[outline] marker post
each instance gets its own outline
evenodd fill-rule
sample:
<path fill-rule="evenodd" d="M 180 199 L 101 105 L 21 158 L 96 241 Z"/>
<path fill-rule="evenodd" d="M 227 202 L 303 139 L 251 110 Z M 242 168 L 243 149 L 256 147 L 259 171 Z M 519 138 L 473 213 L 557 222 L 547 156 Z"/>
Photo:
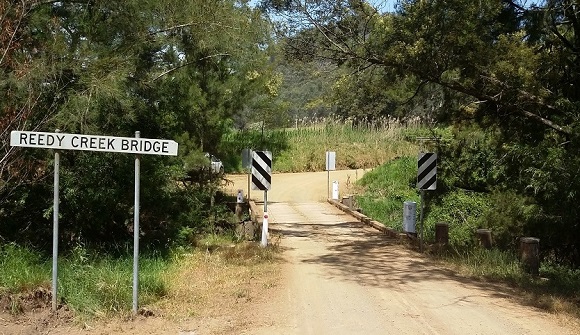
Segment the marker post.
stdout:
<path fill-rule="evenodd" d="M 267 198 L 267 191 L 268 190 L 264 191 L 264 211 L 262 229 L 261 247 L 266 247 L 268 244 L 268 219 Z"/>

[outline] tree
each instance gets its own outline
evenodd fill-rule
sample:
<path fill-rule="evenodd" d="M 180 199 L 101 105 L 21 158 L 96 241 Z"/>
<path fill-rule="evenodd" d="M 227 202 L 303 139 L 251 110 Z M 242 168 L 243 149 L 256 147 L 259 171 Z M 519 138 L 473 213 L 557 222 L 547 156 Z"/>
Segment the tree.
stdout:
<path fill-rule="evenodd" d="M 269 38 L 267 23 L 259 12 L 252 9 L 243 1 L 225 0 L 211 3 L 199 0 L 130 1 L 114 2 L 98 0 L 52 1 L 3 1 L 0 6 L 2 10 L 0 97 L 3 152 L 0 191 L 1 239 L 27 241 L 41 247 L 49 227 L 51 176 L 51 153 L 45 150 L 15 149 L 8 146 L 8 131 L 18 129 L 52 131 L 58 127 L 62 132 L 130 136 L 139 129 L 143 137 L 177 139 L 183 140 L 177 159 L 149 158 L 142 162 L 142 228 L 150 246 L 165 246 L 182 224 L 200 226 L 208 207 L 205 185 L 185 190 L 176 186 L 176 180 L 184 176 L 187 160 L 203 151 L 217 148 L 222 130 L 251 97 L 266 90 L 262 81 L 253 80 L 248 74 L 258 70 L 264 79 L 269 77 L 266 48 Z M 62 154 L 63 169 L 61 182 L 63 186 L 61 209 L 65 244 L 90 243 L 120 246 L 129 239 L 132 202 L 132 156 L 70 151 Z"/>

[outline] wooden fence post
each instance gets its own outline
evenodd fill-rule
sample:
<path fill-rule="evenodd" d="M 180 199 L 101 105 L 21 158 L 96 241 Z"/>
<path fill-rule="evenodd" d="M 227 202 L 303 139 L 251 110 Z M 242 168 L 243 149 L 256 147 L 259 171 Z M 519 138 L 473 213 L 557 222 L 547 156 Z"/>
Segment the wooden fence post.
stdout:
<path fill-rule="evenodd" d="M 482 246 L 487 249 L 491 249 L 493 242 L 492 237 L 491 230 L 487 229 L 477 229 L 477 230 L 476 234 Z"/>
<path fill-rule="evenodd" d="M 529 237 L 524 237 L 520 239 L 520 250 L 521 260 L 526 270 L 533 275 L 539 275 L 539 238 Z"/>
<path fill-rule="evenodd" d="M 448 245 L 449 239 L 449 228 L 448 224 L 443 222 L 440 222 L 435 224 L 435 240 L 437 244 L 444 245 Z"/>

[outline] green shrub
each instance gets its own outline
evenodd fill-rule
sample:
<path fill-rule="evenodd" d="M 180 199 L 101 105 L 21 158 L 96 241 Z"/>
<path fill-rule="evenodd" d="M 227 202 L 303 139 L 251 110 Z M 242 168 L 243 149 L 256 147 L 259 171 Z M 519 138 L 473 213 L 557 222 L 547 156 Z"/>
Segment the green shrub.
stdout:
<path fill-rule="evenodd" d="M 467 191 L 456 189 L 441 196 L 427 203 L 428 212 L 426 216 L 425 225 L 425 240 L 434 240 L 435 224 L 438 222 L 445 222 L 449 224 L 449 243 L 458 248 L 466 248 L 474 245 L 475 239 L 475 231 L 481 227 L 481 219 L 484 213 L 488 210 L 490 205 L 488 194 Z"/>
<path fill-rule="evenodd" d="M 493 191 L 488 199 L 489 204 L 484 211 L 480 219 L 480 226 L 483 228 L 491 228 L 494 244 L 503 249 L 510 250 L 516 250 L 518 247 L 518 239 L 528 233 L 525 223 L 532 222 L 540 215 L 540 209 L 533 201 L 533 199 L 519 195 L 512 191 Z"/>
<path fill-rule="evenodd" d="M 403 214 L 403 203 L 406 201 L 414 201 L 419 203 L 419 194 L 415 187 L 417 170 L 415 157 L 403 157 L 387 163 L 365 174 L 357 183 L 359 185 L 364 188 L 364 193 L 357 196 L 356 201 L 365 214 L 381 222 L 391 228 L 398 230 L 402 230 Z"/>

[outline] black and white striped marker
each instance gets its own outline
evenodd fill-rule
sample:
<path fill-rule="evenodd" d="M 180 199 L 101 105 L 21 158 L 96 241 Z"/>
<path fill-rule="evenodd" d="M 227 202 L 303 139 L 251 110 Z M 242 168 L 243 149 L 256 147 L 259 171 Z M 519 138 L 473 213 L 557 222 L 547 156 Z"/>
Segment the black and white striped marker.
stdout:
<path fill-rule="evenodd" d="M 252 175 L 251 181 L 253 190 L 261 190 L 266 191 L 271 189 L 271 177 L 272 157 L 272 153 L 269 151 L 254 151 L 252 158 L 252 167 L 251 171 Z"/>
<path fill-rule="evenodd" d="M 437 172 L 437 153 L 420 153 L 418 161 L 418 169 L 417 186 L 419 190 L 436 190 Z"/>

